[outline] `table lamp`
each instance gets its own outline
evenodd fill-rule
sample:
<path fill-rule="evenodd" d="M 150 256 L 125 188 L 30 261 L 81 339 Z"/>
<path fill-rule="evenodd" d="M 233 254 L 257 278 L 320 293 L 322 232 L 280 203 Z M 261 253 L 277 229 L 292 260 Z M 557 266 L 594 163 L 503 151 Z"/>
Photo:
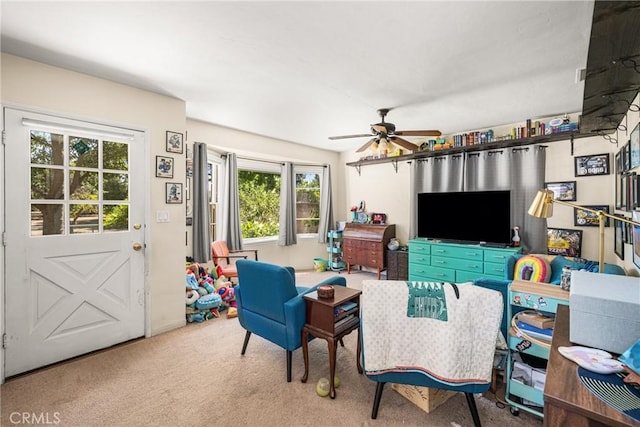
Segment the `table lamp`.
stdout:
<path fill-rule="evenodd" d="M 552 216 L 554 203 L 571 207 L 598 215 L 599 223 L 599 273 L 604 273 L 604 230 L 606 217 L 632 224 L 640 227 L 640 223 L 631 220 L 624 217 L 615 216 L 602 211 L 581 206 L 576 204 L 554 199 L 554 192 L 545 188 L 544 190 L 539 190 L 528 211 L 529 215 L 539 218 L 548 218 Z"/>

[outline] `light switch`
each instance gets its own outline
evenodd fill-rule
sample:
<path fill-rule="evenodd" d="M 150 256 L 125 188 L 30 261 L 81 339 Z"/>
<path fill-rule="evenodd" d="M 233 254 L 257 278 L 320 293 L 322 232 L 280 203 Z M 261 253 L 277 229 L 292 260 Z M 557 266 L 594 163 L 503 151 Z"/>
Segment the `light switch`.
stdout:
<path fill-rule="evenodd" d="M 159 223 L 166 223 L 170 222 L 170 216 L 169 211 L 157 211 L 156 216 L 158 224 Z"/>

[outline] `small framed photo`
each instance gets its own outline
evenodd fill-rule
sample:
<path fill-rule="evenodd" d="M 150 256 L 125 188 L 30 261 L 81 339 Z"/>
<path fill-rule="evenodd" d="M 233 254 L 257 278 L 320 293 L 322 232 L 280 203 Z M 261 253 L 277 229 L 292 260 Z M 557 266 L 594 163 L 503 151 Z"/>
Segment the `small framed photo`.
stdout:
<path fill-rule="evenodd" d="M 166 204 L 181 204 L 183 201 L 183 183 L 170 182 L 165 184 L 166 190 Z"/>
<path fill-rule="evenodd" d="M 382 213 L 372 213 L 371 216 L 373 225 L 374 224 L 385 224 L 386 222 L 386 214 Z"/>
<path fill-rule="evenodd" d="M 615 231 L 614 229 L 614 251 L 618 257 L 622 260 L 624 260 L 624 248 L 626 227 L 626 223 L 622 221 L 616 219 L 614 222 Z M 622 216 L 621 214 L 616 216 Z"/>
<path fill-rule="evenodd" d="M 182 154 L 183 152 L 183 134 L 171 131 L 166 131 L 166 151 L 168 152 Z"/>
<path fill-rule="evenodd" d="M 621 158 L 622 166 L 622 172 L 626 172 L 630 170 L 630 143 L 628 142 L 621 148 L 622 156 L 622 160 Z"/>
<path fill-rule="evenodd" d="M 633 229 L 633 262 L 636 267 L 640 268 L 640 226 L 632 225 Z M 632 211 L 632 220 L 636 222 L 640 222 L 640 211 Z"/>
<path fill-rule="evenodd" d="M 549 182 L 545 183 L 545 188 L 553 191 L 555 200 L 568 201 L 577 201 L 577 196 L 576 181 L 567 181 L 563 182 Z"/>
<path fill-rule="evenodd" d="M 574 208 L 574 226 L 592 226 L 599 227 L 599 217 L 597 214 L 583 210 L 578 208 Z M 609 205 L 584 205 L 585 208 L 594 209 L 592 210 L 602 211 L 608 214 L 609 212 Z M 605 227 L 609 227 L 609 218 L 605 216 Z"/>
<path fill-rule="evenodd" d="M 630 147 L 630 170 L 640 166 L 640 123 L 638 123 L 633 130 L 630 135 L 629 145 Z"/>
<path fill-rule="evenodd" d="M 601 154 L 575 157 L 575 177 L 586 176 L 606 175 L 610 174 L 609 152 Z"/>
<path fill-rule="evenodd" d="M 174 163 L 174 159 L 172 157 L 156 156 L 156 177 L 167 178 L 173 178 Z"/>
<path fill-rule="evenodd" d="M 547 253 L 549 254 L 566 256 L 571 257 L 581 257 L 582 230 L 551 228 L 547 228 Z"/>

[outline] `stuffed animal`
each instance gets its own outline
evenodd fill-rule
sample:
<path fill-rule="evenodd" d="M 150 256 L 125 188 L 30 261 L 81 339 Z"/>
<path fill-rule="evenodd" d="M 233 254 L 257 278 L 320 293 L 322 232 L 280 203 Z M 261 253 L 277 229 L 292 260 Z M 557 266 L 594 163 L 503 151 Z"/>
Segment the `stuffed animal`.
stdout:
<path fill-rule="evenodd" d="M 225 287 L 232 287 L 232 282 L 227 279 L 224 275 L 221 275 L 214 281 L 213 286 L 216 291 L 219 291 L 220 288 Z"/>
<path fill-rule="evenodd" d="M 218 293 L 221 297 L 225 304 L 230 307 L 236 307 L 235 295 L 235 291 L 234 288 L 229 286 L 230 287 L 222 287 L 218 289 Z"/>

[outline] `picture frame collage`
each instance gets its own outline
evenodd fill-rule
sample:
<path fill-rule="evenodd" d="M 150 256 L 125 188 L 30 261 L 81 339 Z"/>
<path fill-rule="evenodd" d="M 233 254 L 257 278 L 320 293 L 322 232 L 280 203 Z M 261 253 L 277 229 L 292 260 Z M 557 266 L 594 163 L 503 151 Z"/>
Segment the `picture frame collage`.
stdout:
<path fill-rule="evenodd" d="M 174 171 L 175 161 L 174 157 L 157 155 L 156 157 L 155 176 L 158 178 L 174 179 Z M 165 185 L 165 204 L 182 204 L 184 200 L 184 187 L 182 182 L 167 182 Z M 166 144 L 165 149 L 167 153 L 184 154 L 184 134 L 172 131 L 166 131 Z"/>
<path fill-rule="evenodd" d="M 629 139 L 619 150 L 614 157 L 615 189 L 615 209 L 619 211 L 630 212 L 632 221 L 640 222 L 640 175 L 637 170 L 640 166 L 640 123 L 638 123 L 629 135 Z M 614 251 L 619 258 L 624 260 L 624 244 L 631 244 L 633 248 L 633 263 L 640 269 L 640 227 L 618 220 L 614 220 Z M 616 214 L 616 216 L 630 218 L 626 214 Z"/>

